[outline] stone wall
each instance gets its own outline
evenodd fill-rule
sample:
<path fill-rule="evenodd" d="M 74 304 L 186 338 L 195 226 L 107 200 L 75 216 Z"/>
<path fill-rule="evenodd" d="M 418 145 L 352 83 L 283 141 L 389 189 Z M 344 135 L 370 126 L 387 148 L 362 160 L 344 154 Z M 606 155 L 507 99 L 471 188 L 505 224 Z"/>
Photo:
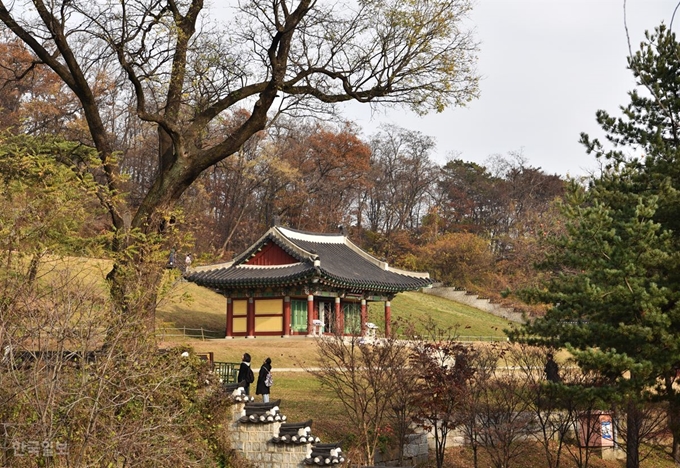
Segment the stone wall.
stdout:
<path fill-rule="evenodd" d="M 312 452 L 312 444 L 277 444 L 272 442 L 273 438 L 278 435 L 281 426 L 281 422 L 263 423 L 243 423 L 238 420 L 245 414 L 245 402 L 234 402 L 231 408 L 231 420 L 228 429 L 233 449 L 241 453 L 244 458 L 259 468 L 297 468 L 310 467 L 305 462 Z M 404 448 L 405 466 L 414 466 L 428 460 L 429 450 L 428 432 L 420 432 L 410 435 Z M 383 465 L 394 466 L 390 462 L 392 457 L 387 455 L 383 457 L 377 456 L 376 463 Z"/>
<path fill-rule="evenodd" d="M 516 312 L 511 308 L 504 307 L 500 304 L 492 303 L 489 299 L 481 298 L 477 295 L 469 293 L 467 291 L 449 287 L 434 287 L 422 289 L 423 293 L 432 295 L 455 301 L 485 311 L 513 322 L 524 323 L 524 318 L 521 312 Z"/>
<path fill-rule="evenodd" d="M 419 434 L 409 434 L 405 445 L 404 446 L 403 454 L 405 458 L 412 460 L 414 465 L 427 461 L 429 456 L 428 435 L 424 432 Z"/>
<path fill-rule="evenodd" d="M 429 444 L 428 442 L 429 436 L 427 432 L 421 432 L 413 434 L 409 434 L 405 443 L 403 453 L 403 459 L 401 467 L 406 467 L 415 466 L 428 461 L 429 455 Z M 384 453 L 376 452 L 375 457 L 376 466 L 396 466 L 398 453 Z"/>
<path fill-rule="evenodd" d="M 298 468 L 305 467 L 304 459 L 311 453 L 311 444 L 294 445 L 290 444 L 281 445 L 270 443 L 271 439 L 278 433 L 281 423 L 277 422 L 266 424 L 244 424 L 237 421 L 242 415 L 245 403 L 235 403 L 232 407 L 233 413 L 229 430 L 233 448 L 241 453 L 243 457 L 259 468 Z"/>

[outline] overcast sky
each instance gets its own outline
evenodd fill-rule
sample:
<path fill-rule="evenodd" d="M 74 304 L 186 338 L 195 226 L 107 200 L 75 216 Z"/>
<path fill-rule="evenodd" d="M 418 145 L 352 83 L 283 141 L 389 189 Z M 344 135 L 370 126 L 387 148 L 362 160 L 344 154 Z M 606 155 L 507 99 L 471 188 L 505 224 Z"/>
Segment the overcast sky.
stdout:
<path fill-rule="evenodd" d="M 520 150 L 531 165 L 550 173 L 577 176 L 598 168 L 594 158 L 586 154 L 578 142 L 581 131 L 600 137 L 594 114 L 600 108 L 616 113 L 619 106 L 627 102 L 627 93 L 635 83 L 626 65 L 628 47 L 624 25 L 624 0 L 477 0 L 471 16 L 480 44 L 478 70 L 481 76 L 481 97 L 464 108 L 451 108 L 443 113 L 419 117 L 400 109 L 372 116 L 366 107 L 352 106 L 345 115 L 360 124 L 366 136 L 375 132 L 382 121 L 433 136 L 437 142 L 435 160 L 443 164 L 452 153 L 459 153 L 460 159 L 482 163 L 491 155 Z M 651 30 L 662 21 L 669 25 L 678 0 L 627 0 L 627 20 L 633 51 L 637 50 L 645 30 Z M 674 21 L 673 30 L 678 32 L 679 17 Z"/>

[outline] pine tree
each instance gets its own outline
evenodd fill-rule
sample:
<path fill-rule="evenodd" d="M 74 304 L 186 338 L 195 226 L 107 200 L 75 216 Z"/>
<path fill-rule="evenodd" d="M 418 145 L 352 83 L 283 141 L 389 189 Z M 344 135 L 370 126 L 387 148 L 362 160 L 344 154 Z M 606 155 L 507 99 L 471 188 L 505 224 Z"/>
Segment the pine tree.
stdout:
<path fill-rule="evenodd" d="M 616 118 L 604 111 L 597 112 L 597 119 L 614 149 L 606 149 L 603 144 L 583 134 L 582 139 L 588 151 L 603 161 L 603 173 L 585 189 L 574 184 L 563 206 L 563 212 L 567 220 L 567 235 L 552 240 L 552 250 L 541 267 L 553 273 L 543 288 L 525 292 L 525 297 L 551 305 L 546 315 L 514 334 L 514 339 L 568 348 L 582 369 L 599 373 L 602 386 L 613 388 L 627 406 L 628 446 L 627 468 L 638 467 L 640 461 L 638 423 L 640 404 L 655 394 L 668 400 L 676 460 L 680 435 L 680 400 L 673 387 L 680 364 L 680 310 L 678 296 L 680 289 L 680 198 L 680 47 L 673 34 L 662 25 L 646 37 L 641 49 L 629 59 L 629 67 L 635 75 L 639 90 L 631 91 L 628 105 L 621 108 L 622 116 Z"/>

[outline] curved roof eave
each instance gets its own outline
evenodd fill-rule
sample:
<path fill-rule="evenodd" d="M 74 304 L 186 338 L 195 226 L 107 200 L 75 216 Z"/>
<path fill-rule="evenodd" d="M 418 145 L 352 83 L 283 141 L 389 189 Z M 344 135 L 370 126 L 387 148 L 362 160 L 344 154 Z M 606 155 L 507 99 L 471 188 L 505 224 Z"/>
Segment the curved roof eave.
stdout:
<path fill-rule="evenodd" d="M 322 281 L 334 287 L 346 288 L 371 291 L 396 293 L 400 292 L 417 290 L 431 285 L 432 284 L 428 277 L 410 277 L 411 281 L 405 281 L 401 284 L 395 283 L 388 283 L 379 281 L 361 280 L 351 279 L 338 277 L 321 268 Z"/>
<path fill-rule="evenodd" d="M 288 286 L 305 283 L 318 272 L 314 269 L 308 269 L 292 275 L 283 277 L 242 278 L 220 279 L 213 276 L 203 277 L 199 275 L 192 275 L 187 279 L 199 285 L 224 290 L 228 289 L 248 287 L 252 288 Z"/>

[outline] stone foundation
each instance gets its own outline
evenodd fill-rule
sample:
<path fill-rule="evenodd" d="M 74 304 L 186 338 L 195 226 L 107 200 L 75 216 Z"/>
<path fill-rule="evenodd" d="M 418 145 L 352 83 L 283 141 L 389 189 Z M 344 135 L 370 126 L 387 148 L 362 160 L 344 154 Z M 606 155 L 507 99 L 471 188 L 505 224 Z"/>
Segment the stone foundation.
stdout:
<path fill-rule="evenodd" d="M 312 454 L 312 443 L 295 444 L 291 443 L 274 444 L 272 440 L 279 432 L 282 422 L 262 423 L 244 423 L 239 421 L 245 413 L 245 403 L 235 402 L 231 408 L 231 421 L 228 427 L 232 448 L 240 453 L 247 460 L 259 468 L 300 468 L 314 466 L 305 464 L 305 459 Z M 410 467 L 428 460 L 428 433 L 422 432 L 409 435 L 404 450 L 405 464 Z M 376 463 L 389 464 L 389 460 L 382 460 L 377 459 Z M 317 449 L 325 444 L 317 445 Z"/>
<path fill-rule="evenodd" d="M 237 421 L 243 414 L 245 403 L 235 403 L 232 407 L 232 421 L 228 428 L 232 444 L 232 448 L 240 452 L 244 458 L 260 468 L 300 468 L 305 467 L 304 460 L 311 452 L 311 444 L 293 445 L 279 445 L 271 443 L 272 438 L 278 433 L 281 423 L 277 422 L 265 424 L 245 424 Z"/>

